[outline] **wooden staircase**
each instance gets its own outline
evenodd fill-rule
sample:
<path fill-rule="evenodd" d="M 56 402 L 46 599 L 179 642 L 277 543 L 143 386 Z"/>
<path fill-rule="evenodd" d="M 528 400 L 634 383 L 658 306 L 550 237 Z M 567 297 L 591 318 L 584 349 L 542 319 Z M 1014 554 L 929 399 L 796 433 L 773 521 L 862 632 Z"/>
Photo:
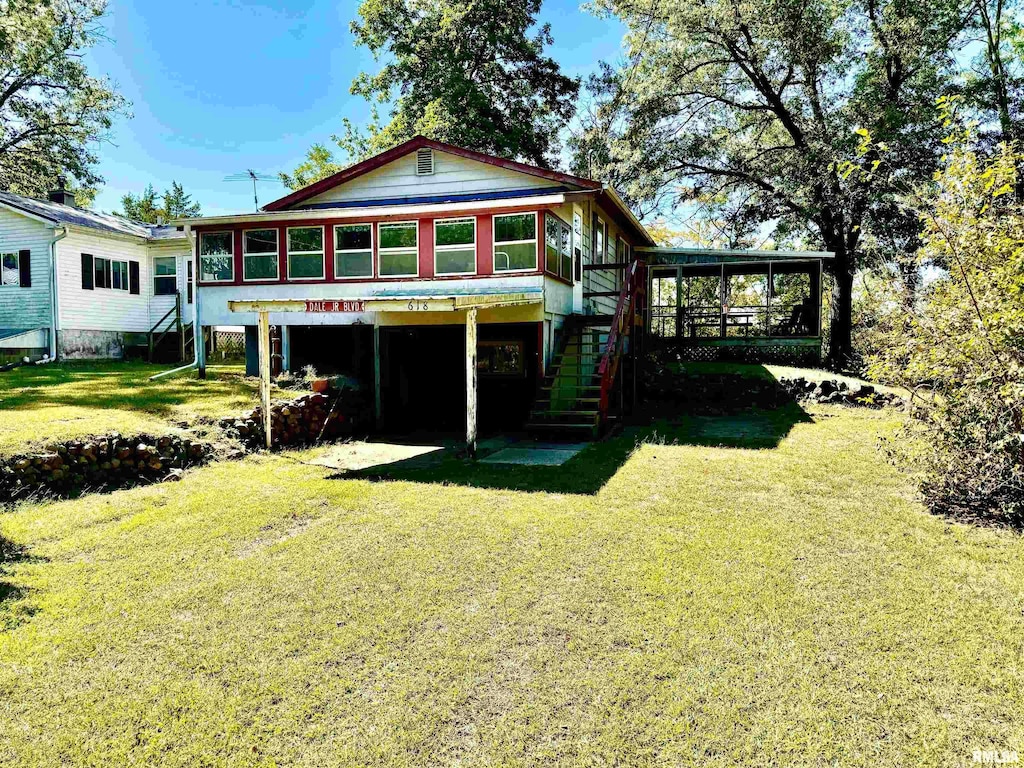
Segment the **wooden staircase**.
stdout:
<path fill-rule="evenodd" d="M 614 315 L 571 315 L 565 321 L 557 348 L 540 387 L 527 423 L 527 430 L 534 435 L 551 439 L 584 440 L 595 439 L 623 414 L 625 389 L 623 358 L 632 350 L 627 341 L 639 315 L 644 280 L 642 262 L 633 262 L 627 270 Z"/>
<path fill-rule="evenodd" d="M 536 398 L 527 425 L 528 431 L 539 436 L 569 439 L 593 439 L 598 435 L 601 425 L 601 383 L 598 371 L 607 341 L 611 318 L 607 316 L 572 315 L 565 320 L 559 345 L 547 370 Z"/>
<path fill-rule="evenodd" d="M 148 332 L 148 360 L 153 363 L 159 355 L 166 360 L 163 354 L 162 344 L 169 334 L 176 343 L 175 356 L 180 362 L 186 362 L 191 354 L 190 350 L 194 349 L 195 337 L 193 323 L 182 324 L 182 314 L 181 295 L 179 291 L 176 295 L 175 304 Z"/>

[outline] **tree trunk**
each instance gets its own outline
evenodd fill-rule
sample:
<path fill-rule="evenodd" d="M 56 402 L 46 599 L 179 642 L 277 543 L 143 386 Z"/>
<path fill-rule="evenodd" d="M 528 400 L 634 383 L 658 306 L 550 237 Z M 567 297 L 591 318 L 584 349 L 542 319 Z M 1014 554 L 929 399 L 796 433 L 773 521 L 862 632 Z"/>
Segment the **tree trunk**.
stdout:
<path fill-rule="evenodd" d="M 852 256 L 842 235 L 837 233 L 835 238 L 825 238 L 825 248 L 837 255 L 832 261 L 830 272 L 833 277 L 833 287 L 828 305 L 828 353 L 825 359 L 825 366 L 834 371 L 849 371 L 853 366 L 853 279 L 854 269 Z"/>
<path fill-rule="evenodd" d="M 834 371 L 849 371 L 853 365 L 852 322 L 852 301 L 853 271 L 848 264 L 844 254 L 837 252 L 833 271 L 832 272 L 834 280 L 831 294 L 829 326 L 829 345 L 826 366 Z"/>

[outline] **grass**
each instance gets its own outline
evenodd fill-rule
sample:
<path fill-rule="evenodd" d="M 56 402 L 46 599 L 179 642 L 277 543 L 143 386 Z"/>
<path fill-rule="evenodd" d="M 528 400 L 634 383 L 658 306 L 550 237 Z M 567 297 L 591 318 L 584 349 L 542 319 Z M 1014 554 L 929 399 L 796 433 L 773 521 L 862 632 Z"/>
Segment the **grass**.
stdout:
<path fill-rule="evenodd" d="M 220 418 L 252 407 L 259 401 L 256 380 L 246 379 L 242 366 L 210 367 L 207 380 L 199 380 L 192 371 L 153 382 L 148 377 L 168 367 L 143 363 L 99 362 L 22 367 L 0 374 L 0 455 L 8 455 L 56 441 L 115 431 L 125 434 L 166 431 L 179 421 L 190 421 L 201 417 Z"/>
<path fill-rule="evenodd" d="M 592 475 L 579 492 L 559 492 L 554 474 L 516 491 L 523 478 L 500 467 L 441 466 L 433 475 L 331 478 L 330 470 L 304 463 L 313 452 L 254 457 L 191 471 L 178 483 L 21 507 L 0 517 L 0 530 L 23 554 L 7 565 L 0 637 L 0 765 L 461 765 L 926 766 L 970 764 L 973 749 L 1024 749 L 1024 539 L 1012 532 L 963 526 L 925 515 L 903 477 L 880 460 L 876 439 L 893 425 L 888 414 L 820 406 L 805 421 L 788 419 L 773 449 L 726 423 L 727 447 L 714 447 L 713 419 L 686 445 L 692 424 L 663 428 L 666 444 L 634 445 L 628 436 L 590 447 L 561 471 L 568 476 Z"/>

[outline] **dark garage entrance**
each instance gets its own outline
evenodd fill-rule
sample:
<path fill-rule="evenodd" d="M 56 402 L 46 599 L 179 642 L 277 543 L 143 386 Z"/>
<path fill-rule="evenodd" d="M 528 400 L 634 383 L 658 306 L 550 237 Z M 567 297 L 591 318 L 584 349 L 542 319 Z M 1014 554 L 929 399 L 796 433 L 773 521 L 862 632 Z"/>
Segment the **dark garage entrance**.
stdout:
<path fill-rule="evenodd" d="M 381 371 L 381 427 L 388 432 L 403 433 L 420 430 L 463 432 L 466 422 L 465 359 L 465 330 L 464 325 L 380 327 Z M 537 384 L 538 356 L 538 323 L 517 324 L 482 324 L 478 326 L 478 417 L 481 433 L 520 428 L 526 420 Z"/>

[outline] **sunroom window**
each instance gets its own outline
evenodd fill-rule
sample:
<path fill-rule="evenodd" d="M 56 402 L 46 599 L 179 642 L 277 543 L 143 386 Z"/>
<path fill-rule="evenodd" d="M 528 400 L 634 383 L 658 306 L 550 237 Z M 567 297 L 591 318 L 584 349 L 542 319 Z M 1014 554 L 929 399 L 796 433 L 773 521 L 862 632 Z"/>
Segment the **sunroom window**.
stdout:
<path fill-rule="evenodd" d="M 372 224 L 345 224 L 335 226 L 335 256 L 334 260 L 335 278 L 373 277 L 372 234 Z"/>
<path fill-rule="evenodd" d="M 378 225 L 379 274 L 384 277 L 413 276 L 418 275 L 418 222 L 403 222 L 401 223 L 383 223 Z"/>
<path fill-rule="evenodd" d="M 243 279 L 248 280 L 260 280 L 277 279 L 279 270 L 278 245 L 278 230 L 274 228 L 248 230 L 243 233 Z"/>
<path fill-rule="evenodd" d="M 493 263 L 495 272 L 512 271 L 529 271 L 537 269 L 537 246 L 536 215 L 533 213 L 496 215 L 493 218 L 494 238 Z"/>
<path fill-rule="evenodd" d="M 200 233 L 200 277 L 205 282 L 224 282 L 233 280 L 233 234 L 229 232 Z"/>
<path fill-rule="evenodd" d="M 288 229 L 288 279 L 322 279 L 324 275 L 324 257 L 323 236 L 324 232 L 322 227 L 297 227 Z"/>
<path fill-rule="evenodd" d="M 462 274 L 473 274 L 476 270 L 476 219 L 471 217 L 458 219 L 440 220 L 435 222 L 435 273 L 439 275 Z"/>
<path fill-rule="evenodd" d="M 571 230 L 569 226 L 555 215 L 548 213 L 545 218 L 545 270 L 551 274 L 560 276 L 567 280 L 572 280 Z"/>

